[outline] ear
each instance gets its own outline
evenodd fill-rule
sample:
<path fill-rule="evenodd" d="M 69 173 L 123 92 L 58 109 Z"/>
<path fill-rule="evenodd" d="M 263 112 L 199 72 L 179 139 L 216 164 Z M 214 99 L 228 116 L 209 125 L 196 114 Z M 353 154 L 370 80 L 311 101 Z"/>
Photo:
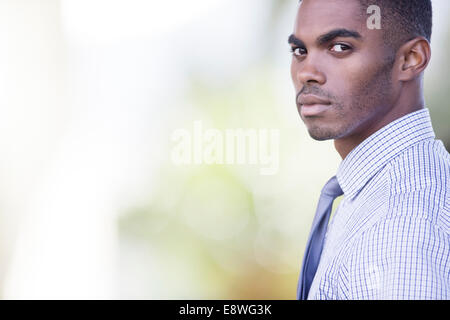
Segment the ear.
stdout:
<path fill-rule="evenodd" d="M 419 76 L 424 71 L 428 64 L 431 58 L 431 48 L 429 43 L 424 37 L 418 37 L 411 40 L 406 43 L 399 49 L 398 54 L 399 62 L 400 62 L 398 70 L 398 79 L 401 81 L 409 81 Z"/>

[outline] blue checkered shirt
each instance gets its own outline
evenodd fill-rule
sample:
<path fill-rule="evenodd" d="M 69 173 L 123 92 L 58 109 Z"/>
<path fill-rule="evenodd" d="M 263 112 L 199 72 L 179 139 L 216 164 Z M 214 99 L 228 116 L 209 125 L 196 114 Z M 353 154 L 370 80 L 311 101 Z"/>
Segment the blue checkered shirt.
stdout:
<path fill-rule="evenodd" d="M 337 179 L 345 194 L 328 226 L 324 247 L 318 268 L 307 299 L 450 299 L 450 156 L 440 139 L 436 141 L 428 109 L 424 108 L 398 119 L 376 132 L 351 151 L 338 167 Z"/>

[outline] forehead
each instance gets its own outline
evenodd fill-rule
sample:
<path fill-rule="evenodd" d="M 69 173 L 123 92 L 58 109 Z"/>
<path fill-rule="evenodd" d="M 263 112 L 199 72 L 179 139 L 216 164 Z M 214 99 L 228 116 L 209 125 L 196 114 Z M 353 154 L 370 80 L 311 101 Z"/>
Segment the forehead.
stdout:
<path fill-rule="evenodd" d="M 357 31 L 362 34 L 367 30 L 364 12 L 358 0 L 303 0 L 300 5 L 297 13 L 294 30 L 295 35 L 300 38 L 315 37 L 334 29 L 344 28 Z"/>

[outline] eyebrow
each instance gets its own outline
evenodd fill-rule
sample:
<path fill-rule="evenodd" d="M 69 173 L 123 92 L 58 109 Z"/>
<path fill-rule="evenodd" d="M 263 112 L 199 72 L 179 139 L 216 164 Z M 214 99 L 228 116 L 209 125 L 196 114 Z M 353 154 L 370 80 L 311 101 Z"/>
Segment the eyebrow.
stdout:
<path fill-rule="evenodd" d="M 363 37 L 356 31 L 340 28 L 342 29 L 336 29 L 326 33 L 322 35 L 317 38 L 316 42 L 319 46 L 327 43 L 333 40 L 338 37 L 342 37 L 359 39 Z"/>
<path fill-rule="evenodd" d="M 317 45 L 321 46 L 333 40 L 338 37 L 340 37 L 360 39 L 363 37 L 356 31 L 341 28 L 339 29 L 335 29 L 328 32 L 324 34 L 319 36 L 316 41 Z M 288 39 L 288 44 L 293 44 L 300 47 L 305 47 L 304 42 L 296 37 L 294 34 L 291 34 Z"/>
<path fill-rule="evenodd" d="M 295 45 L 299 47 L 306 47 L 303 41 L 299 39 L 293 34 L 291 34 L 288 39 L 288 43 L 291 44 Z"/>

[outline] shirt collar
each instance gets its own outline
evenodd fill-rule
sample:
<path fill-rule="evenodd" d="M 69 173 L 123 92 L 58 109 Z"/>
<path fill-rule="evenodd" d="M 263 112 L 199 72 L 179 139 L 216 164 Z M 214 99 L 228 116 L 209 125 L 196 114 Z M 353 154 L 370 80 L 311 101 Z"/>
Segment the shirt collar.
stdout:
<path fill-rule="evenodd" d="M 355 197 L 371 178 L 380 170 L 392 159 L 414 144 L 424 140 L 434 139 L 435 135 L 433 130 L 428 108 L 424 108 L 397 119 L 374 133 L 352 150 L 341 163 L 336 176 L 345 196 L 351 199 Z"/>

